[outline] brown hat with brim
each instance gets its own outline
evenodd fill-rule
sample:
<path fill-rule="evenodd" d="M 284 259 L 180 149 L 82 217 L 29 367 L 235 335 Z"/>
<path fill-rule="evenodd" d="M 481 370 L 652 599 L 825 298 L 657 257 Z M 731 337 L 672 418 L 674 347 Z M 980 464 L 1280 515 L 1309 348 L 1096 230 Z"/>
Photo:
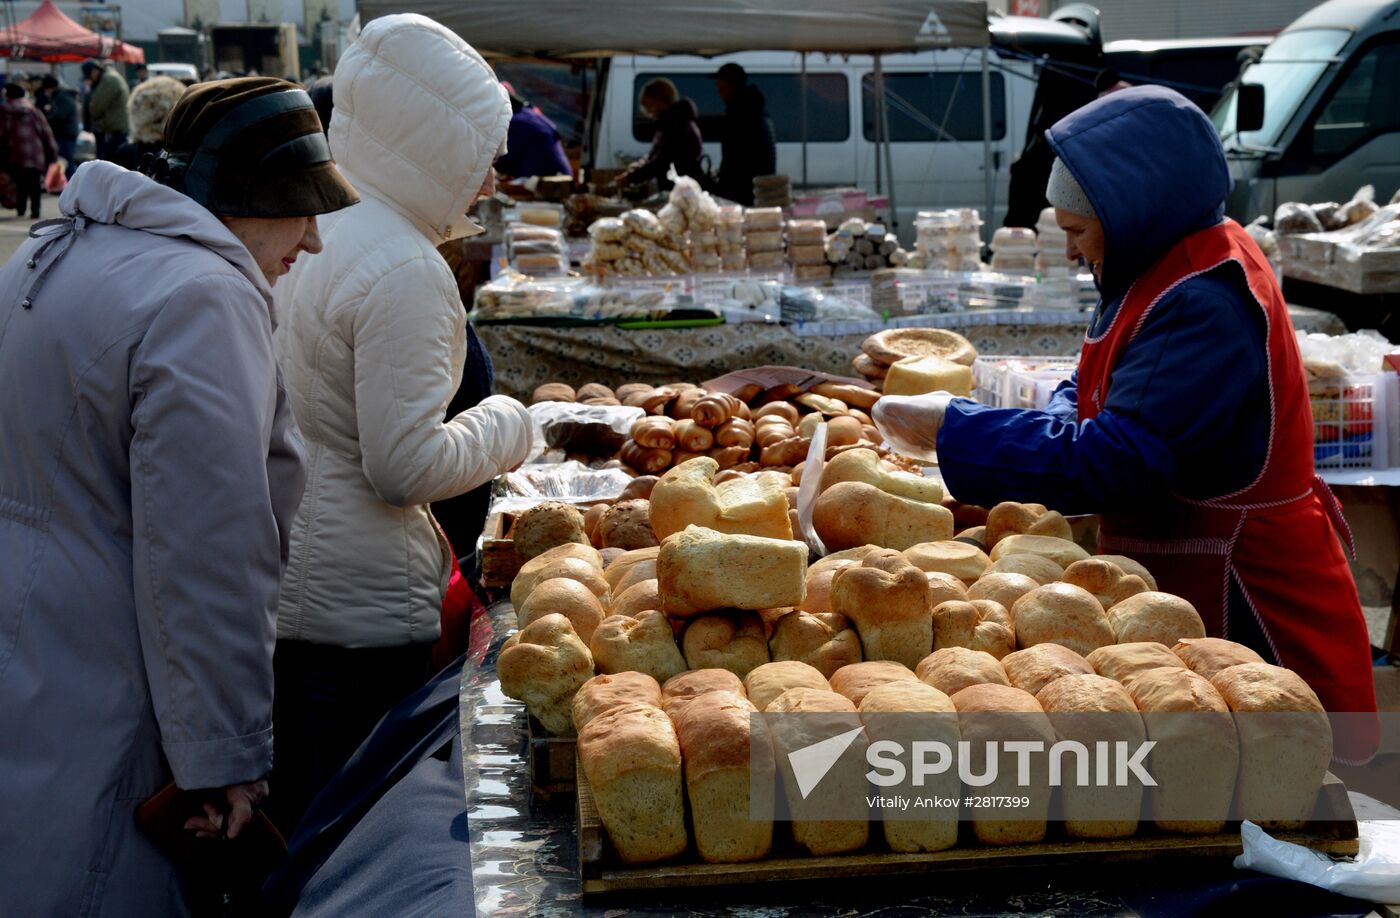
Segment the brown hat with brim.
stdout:
<path fill-rule="evenodd" d="M 251 77 L 201 83 L 190 89 L 171 112 L 165 126 L 164 150 L 144 171 L 163 183 L 179 190 L 220 216 L 272 218 L 311 216 L 332 212 L 359 202 L 358 194 L 339 172 L 332 159 L 321 122 L 306 91 L 276 78 Z"/>

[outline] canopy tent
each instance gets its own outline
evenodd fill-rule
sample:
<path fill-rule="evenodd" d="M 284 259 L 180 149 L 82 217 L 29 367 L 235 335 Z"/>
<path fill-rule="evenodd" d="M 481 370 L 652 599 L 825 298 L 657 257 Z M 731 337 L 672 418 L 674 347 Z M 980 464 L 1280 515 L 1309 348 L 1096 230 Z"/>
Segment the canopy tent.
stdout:
<path fill-rule="evenodd" d="M 877 107 L 875 133 L 877 193 L 880 189 L 882 149 L 885 174 L 889 176 L 890 216 L 896 219 L 885 88 L 880 58 L 882 54 L 956 47 L 981 49 L 987 233 L 991 231 L 995 176 L 990 166 L 990 106 L 989 35 L 986 0 L 878 0 L 854 6 L 849 0 L 807 0 L 799 5 L 787 0 L 711 0 L 705 3 L 664 0 L 623 0 L 587 6 L 568 0 L 359 0 L 359 16 L 363 22 L 397 12 L 419 12 L 450 28 L 487 56 L 554 58 L 601 58 L 619 55 L 689 54 L 706 56 L 743 51 L 773 50 L 873 55 Z M 589 103 L 588 130 L 592 132 L 599 109 L 600 86 Z"/>
<path fill-rule="evenodd" d="M 12 27 L 0 29 L 0 56 L 54 63 L 80 61 L 91 58 L 109 59 L 136 64 L 145 63 L 145 52 L 140 48 L 86 29 L 59 10 L 51 0 L 45 0 L 34 13 Z"/>

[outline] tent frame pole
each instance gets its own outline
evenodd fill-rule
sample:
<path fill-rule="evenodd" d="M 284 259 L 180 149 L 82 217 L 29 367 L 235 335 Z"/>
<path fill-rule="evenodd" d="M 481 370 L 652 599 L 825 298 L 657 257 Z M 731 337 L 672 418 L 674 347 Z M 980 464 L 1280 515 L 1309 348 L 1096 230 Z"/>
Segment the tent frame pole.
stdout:
<path fill-rule="evenodd" d="M 808 169 L 808 96 L 807 51 L 802 51 L 801 57 L 800 97 L 802 142 L 801 155 L 801 165 L 802 185 L 805 189 L 809 182 Z"/>
<path fill-rule="evenodd" d="M 883 193 L 882 171 L 883 119 L 881 115 L 884 104 L 884 89 L 881 53 L 876 52 L 873 56 L 873 73 L 875 101 L 875 146 L 874 150 L 875 162 L 875 190 L 877 195 Z"/>
<path fill-rule="evenodd" d="M 881 141 L 877 148 L 877 158 L 883 147 L 884 171 L 888 180 L 889 215 L 890 221 L 889 229 L 893 231 L 897 230 L 898 222 L 894 174 L 892 160 L 892 148 L 888 120 L 888 109 L 882 65 L 882 54 L 875 54 L 875 71 L 879 103 L 877 111 L 878 131 Z"/>
<path fill-rule="evenodd" d="M 981 50 L 981 72 L 983 115 L 983 144 L 985 191 L 985 213 L 983 230 L 984 242 L 989 245 L 993 234 L 993 216 L 995 201 L 995 191 L 996 171 L 992 152 L 991 139 L 992 128 L 989 53 L 988 47 L 984 45 Z"/>

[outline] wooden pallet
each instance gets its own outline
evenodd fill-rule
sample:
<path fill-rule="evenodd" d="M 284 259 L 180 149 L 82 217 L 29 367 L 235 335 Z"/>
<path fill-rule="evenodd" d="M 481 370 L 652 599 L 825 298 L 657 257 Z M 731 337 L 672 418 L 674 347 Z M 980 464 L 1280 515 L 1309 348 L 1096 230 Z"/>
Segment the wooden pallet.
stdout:
<path fill-rule="evenodd" d="M 484 528 L 482 542 L 482 584 L 489 589 L 509 589 L 525 560 L 517 554 L 511 532 L 514 522 L 514 514 L 497 511 L 489 514 Z"/>
<path fill-rule="evenodd" d="M 859 853 L 824 857 L 800 856 L 790 841 L 785 848 L 778 841 L 783 831 L 775 832 L 774 858 L 743 864 L 708 864 L 700 861 L 692 849 L 676 860 L 656 865 L 628 866 L 620 863 L 612 851 L 596 809 L 593 793 L 580 765 L 577 774 L 577 803 L 581 889 L 585 897 L 632 891 L 854 877 L 906 875 L 935 871 L 991 871 L 1009 868 L 1052 868 L 1166 859 L 1201 858 L 1227 862 L 1243 852 L 1238 827 L 1217 835 L 1190 836 L 1159 833 L 1148 827 L 1132 838 L 1104 841 L 1060 839 L 1029 845 L 997 847 L 961 841 L 955 848 L 933 853 L 901 854 L 875 848 L 883 842 L 878 824 L 871 827 L 871 847 Z M 1272 833 L 1277 837 L 1330 855 L 1355 856 L 1359 847 L 1357 826 L 1343 782 L 1327 774 L 1315 813 L 1328 815 L 1300 831 Z"/>
<path fill-rule="evenodd" d="M 557 737 L 548 734 L 541 723 L 533 716 L 527 714 L 528 724 L 527 733 L 532 790 L 537 797 L 545 799 L 557 794 L 573 794 L 576 790 L 576 737 Z"/>

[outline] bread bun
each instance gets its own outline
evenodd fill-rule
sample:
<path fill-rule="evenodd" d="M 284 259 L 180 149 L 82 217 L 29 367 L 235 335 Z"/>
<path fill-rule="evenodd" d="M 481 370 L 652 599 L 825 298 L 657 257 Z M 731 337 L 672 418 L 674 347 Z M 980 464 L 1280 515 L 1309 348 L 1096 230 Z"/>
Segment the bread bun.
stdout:
<path fill-rule="evenodd" d="M 1010 535 L 1005 537 L 994 546 L 990 556 L 993 562 L 1010 555 L 1021 553 L 1035 554 L 1048 559 L 1065 568 L 1077 561 L 1084 560 L 1089 557 L 1088 553 L 1074 542 L 1055 537 L 1034 535 Z"/>
<path fill-rule="evenodd" d="M 845 617 L 834 613 L 812 613 L 797 611 L 783 616 L 776 623 L 769 641 L 770 655 L 774 662 L 793 660 L 809 664 L 828 679 L 841 667 L 861 662 L 862 651 L 858 636 Z"/>
<path fill-rule="evenodd" d="M 1163 667 L 1186 668 L 1182 661 L 1164 645 L 1154 641 L 1110 645 L 1096 649 L 1085 657 L 1097 674 L 1124 684 L 1139 673 L 1151 669 Z"/>
<path fill-rule="evenodd" d="M 613 590 L 613 595 L 619 597 L 638 584 L 650 580 L 654 582 L 657 578 L 657 562 L 654 558 L 650 560 L 642 560 L 628 566 L 626 572 L 616 584 Z"/>
<path fill-rule="evenodd" d="M 849 481 L 836 484 L 824 491 L 816 501 L 813 519 L 817 533 L 829 549 L 839 550 L 870 544 L 900 550 L 925 542 L 947 540 L 952 536 L 952 514 L 946 508 L 889 494 L 868 483 Z"/>
<path fill-rule="evenodd" d="M 574 389 L 566 384 L 556 382 L 544 384 L 536 388 L 532 395 L 532 405 L 550 401 L 573 402 L 577 401 L 577 395 Z"/>
<path fill-rule="evenodd" d="M 648 611 L 659 610 L 662 602 L 659 584 L 656 579 L 648 579 L 635 584 L 614 598 L 607 611 L 609 616 L 622 615 L 635 618 Z"/>
<path fill-rule="evenodd" d="M 551 735 L 573 736 L 572 700 L 579 687 L 593 675 L 593 662 L 589 652 L 564 615 L 550 614 L 539 618 L 507 639 L 499 654 L 497 668 L 502 691 L 506 696 L 522 702 Z"/>
<path fill-rule="evenodd" d="M 603 548 L 612 547 L 633 550 L 655 546 L 659 544 L 650 524 L 650 505 L 648 501 L 638 499 L 619 502 L 605 512 L 599 523 L 598 532 Z"/>
<path fill-rule="evenodd" d="M 925 572 L 940 572 L 952 575 L 969 586 L 986 573 L 991 564 L 986 554 L 974 546 L 959 541 L 938 541 L 912 546 L 903 552 L 905 558 Z"/>
<path fill-rule="evenodd" d="M 574 506 L 557 501 L 547 501 L 525 511 L 516 517 L 512 532 L 514 545 L 517 554 L 526 559 L 533 558 L 556 546 L 569 542 L 590 545 L 584 526 L 583 515 Z"/>
<path fill-rule="evenodd" d="M 977 351 L 964 336 L 950 330 L 931 328 L 902 328 L 884 330 L 868 337 L 862 344 L 862 351 L 878 363 L 889 366 L 902 359 L 913 357 L 935 356 L 969 367 L 976 361 Z"/>
<path fill-rule="evenodd" d="M 830 686 L 825 676 L 811 665 L 797 661 L 768 662 L 751 670 L 743 679 L 748 697 L 760 712 L 770 703 L 788 689 L 802 687 L 831 691 Z"/>
<path fill-rule="evenodd" d="M 857 448 L 840 453 L 825 464 L 822 471 L 821 488 L 822 492 L 842 482 L 862 482 L 873 486 L 887 493 L 923 503 L 940 504 L 944 496 L 942 486 L 933 479 L 897 470 L 883 461 L 873 449 Z"/>
<path fill-rule="evenodd" d="M 1039 588 L 1040 584 L 1028 576 L 1014 573 L 991 573 L 984 576 L 967 589 L 967 598 L 972 601 L 983 600 L 990 600 L 998 603 L 1012 613 L 1013 628 L 1015 623 L 1014 612 L 1015 603 L 1023 596 Z"/>
<path fill-rule="evenodd" d="M 761 619 L 755 612 L 735 612 L 708 613 L 691 621 L 685 630 L 682 641 L 682 649 L 687 665 L 693 670 L 711 668 L 727 669 L 742 679 L 753 669 L 769 661 L 766 633 Z"/>
<path fill-rule="evenodd" d="M 927 576 L 896 553 L 891 557 L 873 553 L 861 565 L 844 567 L 837 571 L 831 586 L 831 606 L 833 612 L 843 615 L 853 623 L 860 637 L 864 659 L 874 661 L 892 660 L 911 668 L 931 650 L 933 635 Z M 886 562 L 887 570 L 874 566 L 882 561 Z"/>
<path fill-rule="evenodd" d="M 1094 595 L 1106 609 L 1135 595 L 1148 592 L 1148 586 L 1139 576 L 1126 574 L 1118 565 L 1100 558 L 1090 558 L 1070 565 L 1064 572 L 1062 581 L 1079 586 Z"/>
<path fill-rule="evenodd" d="M 1116 643 L 1156 641 L 1171 647 L 1183 639 L 1204 638 L 1206 634 L 1203 622 L 1193 606 L 1186 600 L 1170 594 L 1158 592 L 1142 592 L 1121 601 L 1108 610 L 1108 619 L 1114 631 Z"/>
<path fill-rule="evenodd" d="M 1058 564 L 1048 558 L 1038 555 L 1026 553 L 1020 553 L 1005 556 L 992 563 L 988 573 L 1012 573 L 1024 575 L 1042 585 L 1060 581 L 1064 574 L 1064 569 Z"/>
<path fill-rule="evenodd" d="M 1224 669 L 1243 664 L 1265 662 L 1259 654 L 1247 646 L 1221 638 L 1199 637 L 1179 640 L 1172 648 L 1172 652 L 1190 669 L 1207 679 L 1211 679 Z"/>
<path fill-rule="evenodd" d="M 1009 615 L 1000 604 L 981 600 L 982 605 L 959 601 L 950 601 L 939 605 L 933 609 L 934 639 L 933 650 L 948 647 L 963 647 L 986 652 L 999 660 L 1015 650 L 1015 635 L 1009 623 Z M 995 620 L 984 620 L 984 612 L 994 610 L 999 613 Z"/>
<path fill-rule="evenodd" d="M 1007 655 L 1001 662 L 1011 685 L 1035 695 L 1045 687 L 1063 676 L 1095 674 L 1093 668 L 1084 657 L 1066 647 L 1056 644 L 1041 644 Z"/>
<path fill-rule="evenodd" d="M 1113 563 L 1123 570 L 1125 574 L 1139 577 L 1146 583 L 1149 589 L 1155 591 L 1159 588 L 1154 578 L 1147 568 L 1135 560 L 1125 556 L 1103 554 L 1095 557 Z"/>
<path fill-rule="evenodd" d="M 989 543 L 993 548 L 1004 538 L 1011 535 L 1026 534 L 1053 537 L 1071 541 L 1073 537 L 1071 528 L 1063 516 L 1057 512 L 1045 510 L 1043 506 L 1009 502 L 1004 502 L 995 506 L 988 514 L 987 525 Z"/>
<path fill-rule="evenodd" d="M 527 562 L 512 582 L 510 600 L 515 609 L 520 609 L 538 584 L 561 577 L 576 580 L 583 584 L 605 605 L 610 597 L 608 584 L 601 570 L 601 559 L 596 563 L 574 556 L 556 556 L 546 563 L 532 566 Z M 597 552 L 588 546 L 579 546 L 587 549 L 597 558 Z"/>
<path fill-rule="evenodd" d="M 569 619 L 580 639 L 587 645 L 591 640 L 595 630 L 603 618 L 603 607 L 589 588 L 579 581 L 567 578 L 555 578 L 538 584 L 516 611 L 519 628 L 524 628 L 534 621 L 548 614 L 561 614 Z"/>
<path fill-rule="evenodd" d="M 869 692 L 880 685 L 901 681 L 916 681 L 917 677 L 911 670 L 900 664 L 890 661 L 868 661 L 842 667 L 829 677 L 831 690 L 847 698 L 853 706 L 859 706 Z"/>
<path fill-rule="evenodd" d="M 677 644 L 670 622 L 658 610 L 644 611 L 636 616 L 613 615 L 606 618 L 595 629 L 589 646 L 599 673 L 621 673 L 631 671 L 644 673 L 662 682 L 686 670 L 685 661 Z"/>
<path fill-rule="evenodd" d="M 610 588 L 614 592 L 619 592 L 617 587 L 625 578 L 633 566 L 639 563 L 649 561 L 654 563 L 659 555 L 659 546 L 627 551 L 605 567 L 604 574 Z"/>
<path fill-rule="evenodd" d="M 809 568 L 806 584 L 806 597 L 798 608 L 810 612 L 830 612 L 830 587 L 837 571 L 842 568 L 860 563 L 853 560 L 844 560 L 819 570 L 814 567 Z"/>
<path fill-rule="evenodd" d="M 996 658 L 985 652 L 963 647 L 949 647 L 939 649 L 920 661 L 915 670 L 916 677 L 921 681 L 951 696 L 969 686 L 987 683 L 1010 685 L 1003 667 Z"/>
<path fill-rule="evenodd" d="M 1115 643 L 1114 632 L 1106 614 L 1097 600 L 1085 590 L 1068 584 L 1060 583 L 1039 587 L 1017 600 L 1011 611 L 1019 647 L 1026 648 L 1045 643 L 1060 644 L 1083 656 L 1100 647 Z"/>
<path fill-rule="evenodd" d="M 652 676 L 636 672 L 623 672 L 616 674 L 597 675 L 586 681 L 577 691 L 572 701 L 572 718 L 575 729 L 580 731 L 593 719 L 615 708 L 630 704 L 646 704 L 661 709 L 661 687 Z"/>

